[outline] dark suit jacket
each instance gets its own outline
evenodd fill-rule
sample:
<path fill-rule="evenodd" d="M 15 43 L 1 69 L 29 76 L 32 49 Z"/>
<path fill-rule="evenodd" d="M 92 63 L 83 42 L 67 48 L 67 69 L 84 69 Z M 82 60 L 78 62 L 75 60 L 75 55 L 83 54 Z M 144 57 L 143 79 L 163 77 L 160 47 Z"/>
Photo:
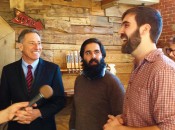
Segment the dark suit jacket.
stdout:
<path fill-rule="evenodd" d="M 9 122 L 9 125 L 8 130 L 56 130 L 56 126 L 55 122 L 54 115 L 58 112 L 63 108 L 65 104 L 65 100 L 64 91 L 62 80 L 60 69 L 56 64 L 39 59 L 39 63 L 35 72 L 35 78 L 32 85 L 32 89 L 29 97 L 29 95 L 28 95 L 25 77 L 23 72 L 22 65 L 22 60 L 20 60 L 5 66 L 4 67 L 2 71 L 0 90 L 0 109 L 3 109 L 14 103 L 24 101 L 29 101 L 36 96 L 39 92 L 39 88 L 43 85 L 49 85 L 52 87 L 53 91 L 53 96 L 49 99 L 43 99 L 38 102 L 37 103 L 37 108 L 41 111 L 42 117 L 37 118 L 37 119 L 30 124 L 28 125 L 23 125 L 18 123 L 14 121 Z"/>

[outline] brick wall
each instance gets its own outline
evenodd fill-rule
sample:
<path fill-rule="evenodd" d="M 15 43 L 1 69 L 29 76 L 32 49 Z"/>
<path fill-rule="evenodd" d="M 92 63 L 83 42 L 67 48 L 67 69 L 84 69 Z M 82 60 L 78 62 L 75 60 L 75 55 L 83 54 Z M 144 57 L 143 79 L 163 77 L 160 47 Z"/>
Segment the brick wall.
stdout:
<path fill-rule="evenodd" d="M 157 9 L 161 12 L 163 20 L 163 29 L 162 34 L 158 43 L 159 48 L 160 47 L 164 47 L 169 39 L 170 37 L 175 36 L 175 0 L 160 0 L 160 3 L 152 6 L 153 7 Z"/>

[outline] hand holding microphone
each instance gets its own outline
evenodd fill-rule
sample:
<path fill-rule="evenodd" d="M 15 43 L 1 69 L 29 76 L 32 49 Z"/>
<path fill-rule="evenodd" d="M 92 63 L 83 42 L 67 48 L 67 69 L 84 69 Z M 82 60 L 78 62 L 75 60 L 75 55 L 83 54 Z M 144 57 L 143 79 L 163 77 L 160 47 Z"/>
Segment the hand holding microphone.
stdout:
<path fill-rule="evenodd" d="M 26 124 L 22 121 L 27 118 L 27 115 L 25 114 L 29 114 L 25 111 L 23 110 L 27 110 L 26 109 L 31 107 L 40 100 L 44 98 L 44 99 L 48 99 L 49 98 L 53 95 L 53 91 L 51 87 L 48 85 L 43 85 L 40 89 L 38 94 L 30 101 L 28 106 L 22 109 L 21 110 L 23 111 L 19 111 L 17 116 L 14 116 L 12 120 L 14 121 L 18 120 L 22 120 L 17 122 L 19 122 L 19 123 L 24 124 Z"/>

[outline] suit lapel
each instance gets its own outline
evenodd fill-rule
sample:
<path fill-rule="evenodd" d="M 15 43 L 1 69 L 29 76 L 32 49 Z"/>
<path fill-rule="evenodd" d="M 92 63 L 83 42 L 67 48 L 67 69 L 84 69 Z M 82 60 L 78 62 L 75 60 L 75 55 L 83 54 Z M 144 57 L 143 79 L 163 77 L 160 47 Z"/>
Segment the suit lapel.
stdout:
<path fill-rule="evenodd" d="M 27 97 L 28 95 L 28 94 L 26 82 L 24 74 L 22 67 L 22 60 L 21 58 L 18 62 L 17 60 L 16 71 L 17 77 L 19 82 L 19 86 L 20 86 L 22 91 L 24 92 Z"/>

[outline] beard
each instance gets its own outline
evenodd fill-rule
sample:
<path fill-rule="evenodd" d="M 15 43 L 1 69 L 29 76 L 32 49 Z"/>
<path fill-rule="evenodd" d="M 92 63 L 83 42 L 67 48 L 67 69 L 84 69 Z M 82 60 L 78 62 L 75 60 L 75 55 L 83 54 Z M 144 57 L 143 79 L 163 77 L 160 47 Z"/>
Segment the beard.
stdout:
<path fill-rule="evenodd" d="M 83 58 L 82 63 L 83 71 L 84 75 L 91 79 L 91 80 L 96 79 L 102 78 L 104 75 L 104 69 L 106 66 L 106 64 L 103 57 L 100 61 L 100 62 L 96 59 L 91 59 L 88 64 Z M 98 63 L 95 65 L 91 65 L 92 62 Z"/>
<path fill-rule="evenodd" d="M 133 33 L 130 37 L 130 38 L 124 33 L 122 33 L 120 38 L 123 39 L 127 40 L 126 41 L 122 46 L 121 50 L 123 54 L 124 53 L 131 54 L 139 45 L 141 43 L 141 39 L 139 31 L 139 29 L 138 29 L 134 32 Z"/>

